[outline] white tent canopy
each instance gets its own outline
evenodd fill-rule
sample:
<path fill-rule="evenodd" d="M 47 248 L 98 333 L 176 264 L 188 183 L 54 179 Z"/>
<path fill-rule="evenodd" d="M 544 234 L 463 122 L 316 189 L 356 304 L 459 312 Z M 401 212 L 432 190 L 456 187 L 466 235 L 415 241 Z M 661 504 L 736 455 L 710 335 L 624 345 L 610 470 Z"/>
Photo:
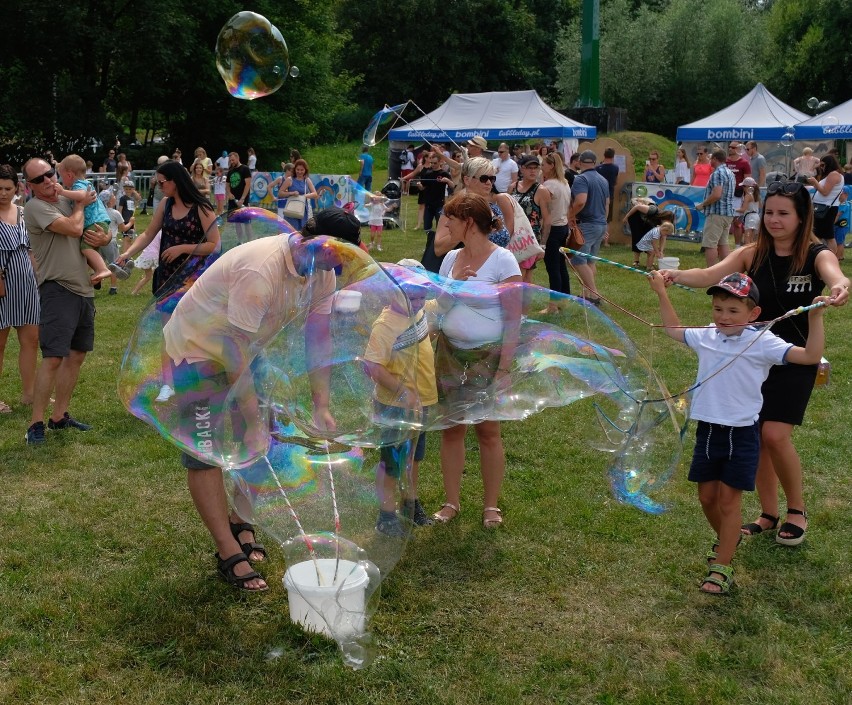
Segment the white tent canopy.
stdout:
<path fill-rule="evenodd" d="M 843 104 L 833 107 L 814 117 L 799 123 L 795 127 L 795 136 L 797 140 L 846 139 L 852 139 L 852 99 Z"/>
<path fill-rule="evenodd" d="M 778 141 L 790 126 L 795 126 L 808 118 L 806 114 L 794 109 L 782 102 L 769 92 L 762 83 L 758 83 L 747 95 L 726 108 L 705 118 L 678 128 L 676 138 L 678 142 L 735 140 Z M 796 139 L 804 139 L 796 129 Z"/>
<path fill-rule="evenodd" d="M 428 114 L 402 127 L 390 130 L 389 139 L 393 142 L 409 142 L 425 140 L 431 142 L 463 142 L 475 136 L 481 136 L 490 141 L 508 141 L 546 139 L 595 138 L 596 127 L 576 122 L 549 107 L 534 90 L 525 91 L 454 94 L 440 107 Z"/>

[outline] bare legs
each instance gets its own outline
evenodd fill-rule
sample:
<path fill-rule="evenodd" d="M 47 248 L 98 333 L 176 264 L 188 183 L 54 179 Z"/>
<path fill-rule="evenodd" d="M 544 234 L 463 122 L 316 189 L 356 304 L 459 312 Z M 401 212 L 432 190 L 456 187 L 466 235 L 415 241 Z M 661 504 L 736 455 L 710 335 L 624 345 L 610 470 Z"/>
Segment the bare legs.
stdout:
<path fill-rule="evenodd" d="M 220 557 L 226 559 L 242 552 L 242 548 L 231 532 L 227 498 L 224 487 L 222 470 L 218 468 L 204 470 L 188 470 L 188 486 L 194 504 L 202 520 L 215 543 Z M 233 574 L 239 577 L 253 571 L 249 563 L 242 562 L 233 565 Z M 245 588 L 252 590 L 258 590 L 266 587 L 266 583 L 261 577 L 246 581 Z"/>
<path fill-rule="evenodd" d="M 86 356 L 85 352 L 72 350 L 67 358 L 51 357 L 43 358 L 36 374 L 31 424 L 44 420 L 44 416 L 51 393 L 55 387 L 55 399 L 51 416 L 54 421 L 58 421 L 62 419 L 70 404 L 70 400 L 78 379 L 80 370 Z"/>
<path fill-rule="evenodd" d="M 18 364 L 22 387 L 21 398 L 21 403 L 25 405 L 33 404 L 35 386 L 38 346 L 38 325 L 25 325 L 15 327 L 19 344 Z M 0 373 L 2 373 L 5 350 L 10 328 L 0 330 Z"/>
<path fill-rule="evenodd" d="M 801 462 L 792 440 L 793 426 L 786 423 L 767 421 L 762 424 L 761 437 L 761 450 L 756 482 L 756 486 L 763 513 L 779 517 L 779 508 L 778 487 L 780 481 L 789 508 L 805 510 Z M 788 515 L 785 521 L 803 528 L 807 527 L 807 519 L 802 515 Z M 770 527 L 767 520 L 761 518 L 755 521 L 765 529 Z"/>
<path fill-rule="evenodd" d="M 496 508 L 505 472 L 505 457 L 499 421 L 485 421 L 474 426 L 480 449 L 480 469 L 483 481 L 483 506 Z M 460 507 L 460 491 L 465 459 L 465 437 L 468 426 L 460 425 L 443 430 L 440 454 L 446 502 Z M 454 511 L 446 507 L 438 513 L 449 516 Z"/>

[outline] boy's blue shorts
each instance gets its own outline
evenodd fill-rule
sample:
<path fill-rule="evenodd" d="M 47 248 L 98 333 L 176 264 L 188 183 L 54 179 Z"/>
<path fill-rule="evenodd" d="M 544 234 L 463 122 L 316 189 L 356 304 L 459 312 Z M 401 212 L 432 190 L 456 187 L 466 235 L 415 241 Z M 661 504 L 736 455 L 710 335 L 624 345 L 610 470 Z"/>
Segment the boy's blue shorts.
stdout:
<path fill-rule="evenodd" d="M 688 479 L 694 482 L 720 481 L 733 488 L 745 491 L 754 491 L 760 448 L 760 429 L 758 421 L 747 427 L 734 427 L 697 421 L 696 441 Z"/>

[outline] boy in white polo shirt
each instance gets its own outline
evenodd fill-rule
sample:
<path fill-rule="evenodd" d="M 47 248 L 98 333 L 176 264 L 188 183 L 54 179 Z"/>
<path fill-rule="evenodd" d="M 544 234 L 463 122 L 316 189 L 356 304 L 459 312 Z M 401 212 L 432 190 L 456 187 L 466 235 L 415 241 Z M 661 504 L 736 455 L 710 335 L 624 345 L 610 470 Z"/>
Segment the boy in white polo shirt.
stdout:
<path fill-rule="evenodd" d="M 759 412 L 762 405 L 761 387 L 773 364 L 813 365 L 820 361 L 824 347 L 823 306 L 808 312 L 810 326 L 806 347 L 793 346 L 771 333 L 750 325 L 760 314 L 759 293 L 753 281 L 745 274 L 735 273 L 727 276 L 706 291 L 713 297 L 713 324 L 700 328 L 683 328 L 667 294 L 665 280 L 658 272 L 650 274 L 651 287 L 658 294 L 662 319 L 666 334 L 695 350 L 699 365 L 688 417 L 697 421 L 696 442 L 688 479 L 698 483 L 698 494 L 705 516 L 718 537 L 708 556 L 708 572 L 701 585 L 702 591 L 712 594 L 727 594 L 733 584 L 732 558 L 740 537 L 742 491 L 754 491 L 760 444 Z M 813 302 L 826 301 L 828 297 L 818 296 Z"/>

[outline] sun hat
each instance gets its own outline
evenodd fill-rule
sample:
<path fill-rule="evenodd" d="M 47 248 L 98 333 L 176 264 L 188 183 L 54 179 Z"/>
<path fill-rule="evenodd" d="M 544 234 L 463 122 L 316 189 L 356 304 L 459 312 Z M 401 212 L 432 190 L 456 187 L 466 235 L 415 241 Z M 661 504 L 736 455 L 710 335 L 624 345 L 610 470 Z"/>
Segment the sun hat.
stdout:
<path fill-rule="evenodd" d="M 484 137 L 480 136 L 475 136 L 466 142 L 468 146 L 473 146 L 478 147 L 483 150 L 487 150 L 487 141 Z"/>

